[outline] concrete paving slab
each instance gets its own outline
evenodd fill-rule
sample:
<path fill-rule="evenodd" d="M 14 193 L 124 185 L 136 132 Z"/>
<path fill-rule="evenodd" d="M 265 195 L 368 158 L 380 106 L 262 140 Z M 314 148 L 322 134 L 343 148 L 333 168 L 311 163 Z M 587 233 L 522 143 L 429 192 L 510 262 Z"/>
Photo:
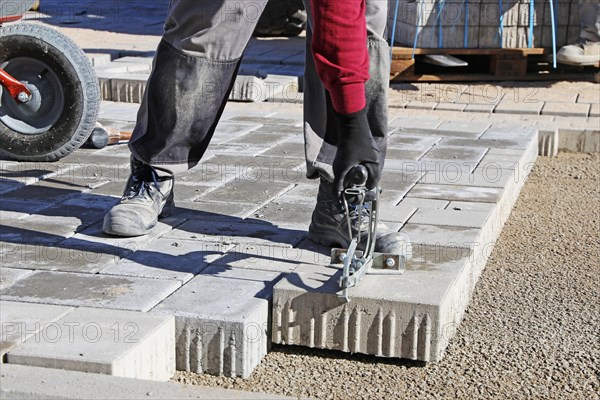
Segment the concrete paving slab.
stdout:
<path fill-rule="evenodd" d="M 6 264 L 2 263 L 2 267 L 0 267 L 0 290 L 7 288 L 11 286 L 18 281 L 28 276 L 33 273 L 33 270 L 19 269 L 15 269 L 6 267 Z"/>
<path fill-rule="evenodd" d="M 248 377 L 252 371 L 266 354 L 268 346 L 267 337 L 270 305 L 269 300 L 272 295 L 272 287 L 281 275 L 276 272 L 210 267 L 152 310 L 153 314 L 174 315 L 176 319 L 177 369 L 219 375 Z"/>
<path fill-rule="evenodd" d="M 101 270 L 100 273 L 106 275 L 127 276 L 167 280 L 178 280 L 183 284 L 191 279 L 214 261 L 223 256 L 225 252 L 233 246 L 216 243 L 205 243 L 197 241 L 189 241 L 164 238 L 159 238 L 146 247 L 139 250 L 127 256 L 119 262 Z"/>
<path fill-rule="evenodd" d="M 225 255 L 217 260 L 211 265 L 224 268 L 237 268 L 279 272 L 288 272 L 294 270 L 300 263 L 313 263 L 318 264 L 323 261 L 323 255 L 309 248 L 291 248 L 276 246 L 269 246 L 246 243 L 248 244 L 237 245 Z"/>
<path fill-rule="evenodd" d="M 449 209 L 445 209 L 443 210 L 417 210 L 410 218 L 408 223 L 418 225 L 450 226 L 476 228 L 482 229 L 490 214 L 490 211 L 473 211 Z"/>
<path fill-rule="evenodd" d="M 461 162 L 474 163 L 478 163 L 487 151 L 487 148 L 477 147 L 466 147 L 450 146 L 442 144 L 438 144 L 427 152 L 420 160 L 426 161 L 443 160 L 460 160 Z"/>
<path fill-rule="evenodd" d="M 223 221 L 231 221 L 232 219 L 239 219 L 247 217 L 253 214 L 257 207 L 256 204 L 240 203 L 229 203 L 224 201 L 218 202 L 210 202 L 200 199 L 197 201 L 176 201 L 176 208 L 172 217 L 191 219 L 200 219 L 205 220 L 207 219 Z"/>
<path fill-rule="evenodd" d="M 0 291 L 0 296 L 3 300 L 12 301 L 21 301 L 34 303 L 116 309 L 139 311 L 147 311 L 180 287 L 180 282 L 171 280 L 145 279 L 141 278 L 59 272 L 39 271 L 5 289 Z"/>
<path fill-rule="evenodd" d="M 11 221 L 9 226 L 4 226 L 0 234 L 0 241 L 15 243 L 27 243 L 40 245 L 41 244 L 56 244 L 72 236 L 80 225 L 79 219 L 71 217 L 55 217 L 36 215 L 31 215 L 22 219 Z"/>
<path fill-rule="evenodd" d="M 77 308 L 54 322 L 45 328 L 44 340 L 37 340 L 34 336 L 7 353 L 7 363 L 104 374 L 132 378 L 165 381 L 171 378 L 175 372 L 175 346 L 174 335 L 175 325 L 173 316 L 163 316 L 127 311 L 84 308 Z"/>
<path fill-rule="evenodd" d="M 7 364 L 2 366 L 2 386 L 0 390 L 0 398 L 10 400 L 38 399 L 42 400 L 57 399 L 78 399 L 105 400 L 109 398 L 127 400 L 137 400 L 144 398 L 179 400 L 189 399 L 206 400 L 275 400 L 293 399 L 289 397 L 255 392 L 249 392 L 210 387 L 188 385 L 172 382 L 161 382 L 71 371 Z"/>
<path fill-rule="evenodd" d="M 260 223 L 246 222 L 229 222 L 219 221 L 209 224 L 202 220 L 191 220 L 186 222 L 177 228 L 163 236 L 166 238 L 213 242 L 227 244 L 244 244 L 248 243 L 257 244 L 274 245 L 286 247 L 292 247 L 300 242 L 306 235 L 305 231 L 293 229 L 283 229 L 267 223 L 260 221 Z"/>
<path fill-rule="evenodd" d="M 293 203 L 288 203 L 279 198 L 257 209 L 254 214 L 254 218 L 258 220 L 262 220 L 282 228 L 299 229 L 307 230 L 310 222 L 312 213 L 314 209 L 315 205 L 313 204 L 315 200 L 307 202 L 303 204 Z"/>
<path fill-rule="evenodd" d="M 460 171 L 431 171 L 424 175 L 419 182 L 426 184 L 437 184 L 450 185 L 469 186 L 488 187 L 503 188 L 509 179 L 517 179 L 518 177 L 514 169 L 502 169 L 500 165 L 492 160 L 487 160 L 483 165 L 481 164 L 471 174 Z"/>
<path fill-rule="evenodd" d="M 589 113 L 590 109 L 590 104 L 583 103 L 567 102 L 552 102 L 546 101 L 541 111 L 541 115 L 553 115 L 569 117 L 587 117 Z"/>
<path fill-rule="evenodd" d="M 492 203 L 482 203 L 462 201 L 453 201 L 448 204 L 446 208 L 449 210 L 466 211 L 477 211 L 490 212 L 497 206 Z"/>
<path fill-rule="evenodd" d="M 391 128 L 395 128 L 400 132 L 415 133 L 419 134 L 424 133 L 432 133 L 443 122 L 435 118 L 416 118 L 406 117 L 402 116 L 390 121 L 389 125 Z"/>
<path fill-rule="evenodd" d="M 288 182 L 258 182 L 250 180 L 243 181 L 231 181 L 199 198 L 198 201 L 220 201 L 227 200 L 228 202 L 251 203 L 259 206 L 271 201 L 295 186 Z"/>
<path fill-rule="evenodd" d="M 3 197 L 0 202 L 0 206 L 3 212 L 9 213 L 13 213 L 22 214 L 22 216 L 26 216 L 30 214 L 34 214 L 45 208 L 49 207 L 53 204 L 41 201 L 32 201 L 10 200 L 6 199 Z M 0 220 L 0 224 L 4 221 Z"/>
<path fill-rule="evenodd" d="M 403 275 L 395 276 L 366 275 L 359 286 L 350 289 L 349 294 L 351 301 L 347 304 L 343 297 L 339 297 L 337 281 L 341 271 L 335 268 L 316 267 L 301 265 L 276 285 L 274 296 L 272 341 L 276 343 L 340 350 L 347 352 L 372 354 L 378 356 L 417 359 L 427 361 L 439 361 L 445 345 L 444 326 L 448 317 L 440 311 L 449 285 L 456 282 L 469 258 L 461 252 L 449 252 L 457 258 L 444 256 L 446 252 L 432 247 L 430 257 L 425 254 L 416 254 Z"/>
<path fill-rule="evenodd" d="M 497 202 L 502 194 L 502 189 L 498 188 L 481 187 L 473 186 L 448 185 L 428 184 L 422 184 L 418 183 L 408 194 L 407 197 L 414 197 L 430 199 L 437 199 L 451 201 L 461 200 L 468 201 L 489 202 L 493 203 Z"/>
<path fill-rule="evenodd" d="M 0 242 L 0 260 L 3 266 L 10 266 L 11 268 L 22 269 L 74 272 L 93 274 L 97 273 L 102 269 L 118 261 L 122 255 L 126 254 L 130 250 L 122 248 L 109 248 L 103 245 L 87 244 L 78 248 L 69 247 L 68 243 L 74 243 L 67 238 L 66 244 L 41 244 L 37 245 L 21 243 L 12 243 Z"/>
<path fill-rule="evenodd" d="M 514 114 L 532 114 L 539 115 L 544 105 L 544 101 L 517 101 L 510 96 L 503 98 L 497 105 L 494 110 L 495 113 Z"/>
<path fill-rule="evenodd" d="M 444 121 L 436 130 L 439 135 L 450 136 L 454 136 L 462 134 L 460 133 L 469 134 L 473 134 L 478 136 L 484 133 L 490 126 L 490 121 L 481 120 L 479 121 Z"/>
<path fill-rule="evenodd" d="M 6 353 L 33 337 L 40 341 L 44 339 L 44 334 L 43 329 L 50 324 L 56 321 L 73 310 L 73 308 L 62 306 L 42 304 L 32 304 L 28 303 L 7 301 L 3 299 L 0 302 L 0 323 L 1 327 L 0 348 L 0 364 L 2 364 Z"/>
<path fill-rule="evenodd" d="M 388 138 L 388 148 L 398 148 L 406 150 L 426 150 L 430 148 L 441 140 L 443 140 L 440 137 L 419 135 L 411 135 L 401 131 L 391 134 Z"/>

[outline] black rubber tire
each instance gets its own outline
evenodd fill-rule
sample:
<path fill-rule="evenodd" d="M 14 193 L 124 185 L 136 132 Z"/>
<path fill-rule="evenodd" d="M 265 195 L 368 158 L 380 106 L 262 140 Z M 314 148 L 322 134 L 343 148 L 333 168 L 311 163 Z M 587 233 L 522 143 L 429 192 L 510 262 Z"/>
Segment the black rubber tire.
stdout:
<path fill-rule="evenodd" d="M 297 36 L 305 29 L 307 21 L 307 14 L 302 0 L 270 0 L 267 5 L 254 31 L 254 35 L 262 37 L 282 36 L 286 37 Z"/>
<path fill-rule="evenodd" d="M 0 120 L 0 154 L 16 160 L 25 161 L 55 161 L 73 152 L 85 142 L 94 127 L 98 114 L 100 102 L 100 92 L 96 75 L 87 57 L 80 47 L 67 37 L 54 29 L 42 25 L 26 23 L 18 23 L 0 27 L 0 67 L 7 66 L 7 71 L 19 80 L 19 71 L 8 71 L 11 61 L 25 58 L 46 64 L 62 88 L 64 103 L 51 126 L 43 132 L 34 134 L 21 132 L 12 129 Z M 8 110 L 9 102 L 15 102 L 0 86 L 0 118 L 3 113 L 3 103 Z"/>

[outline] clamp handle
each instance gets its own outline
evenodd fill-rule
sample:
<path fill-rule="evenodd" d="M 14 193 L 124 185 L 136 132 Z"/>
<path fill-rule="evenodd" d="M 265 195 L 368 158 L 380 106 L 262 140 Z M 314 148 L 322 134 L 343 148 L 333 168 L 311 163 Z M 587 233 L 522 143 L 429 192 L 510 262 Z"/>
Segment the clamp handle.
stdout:
<path fill-rule="evenodd" d="M 362 165 L 357 165 L 350 170 L 348 174 L 349 176 L 349 181 L 353 186 L 358 187 L 364 187 L 368 179 L 368 172 L 366 168 Z"/>

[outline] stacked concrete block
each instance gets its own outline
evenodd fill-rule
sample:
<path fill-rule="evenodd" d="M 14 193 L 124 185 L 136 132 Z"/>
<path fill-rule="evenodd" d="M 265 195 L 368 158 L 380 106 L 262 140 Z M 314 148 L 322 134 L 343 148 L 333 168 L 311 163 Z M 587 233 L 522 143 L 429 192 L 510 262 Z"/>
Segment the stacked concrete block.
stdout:
<path fill-rule="evenodd" d="M 551 47 L 553 38 L 550 4 L 546 1 L 518 0 L 501 1 L 487 0 L 465 1 L 445 0 L 421 0 L 414 2 L 407 0 L 400 0 L 396 24 L 395 42 L 400 45 L 411 46 L 415 45 L 419 48 L 525 48 L 530 46 L 530 35 L 532 47 Z M 575 40 L 579 34 L 578 3 L 574 0 L 560 0 L 555 3 L 554 16 L 556 27 L 554 34 L 557 48 Z M 394 20 L 395 4 L 392 2 L 388 24 L 390 33 Z"/>

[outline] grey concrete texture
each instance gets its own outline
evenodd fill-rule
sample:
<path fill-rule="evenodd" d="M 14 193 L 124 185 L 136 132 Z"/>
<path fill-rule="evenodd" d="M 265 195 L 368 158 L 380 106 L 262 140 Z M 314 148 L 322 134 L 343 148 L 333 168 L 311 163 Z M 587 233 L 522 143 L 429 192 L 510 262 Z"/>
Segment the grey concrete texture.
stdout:
<path fill-rule="evenodd" d="M 132 378 L 165 381 L 170 379 L 175 372 L 175 349 L 174 336 L 175 324 L 173 316 L 160 316 L 134 312 L 98 309 L 77 308 L 42 328 L 40 332 L 33 335 L 24 342 L 8 352 L 6 356 L 6 363 L 103 374 Z"/>
<path fill-rule="evenodd" d="M 165 315 L 176 315 L 177 369 L 187 371 L 219 375 L 248 377 L 266 354 L 269 346 L 268 329 L 271 293 L 273 284 L 281 277 L 281 273 L 223 267 L 210 267 L 194 278 L 178 291 L 152 310 L 152 314 Z"/>
<path fill-rule="evenodd" d="M 198 386 L 194 387 L 173 382 L 159 382 L 151 380 L 137 379 L 55 369 L 16 365 L 2 365 L 2 384 L 0 388 L 0 398 L 8 400 L 25 399 L 62 399 L 94 399 L 101 400 L 110 399 L 137 400 L 142 398 L 178 400 L 188 399 L 211 400 L 275 400 L 292 399 L 292 397 L 263 393 Z"/>

